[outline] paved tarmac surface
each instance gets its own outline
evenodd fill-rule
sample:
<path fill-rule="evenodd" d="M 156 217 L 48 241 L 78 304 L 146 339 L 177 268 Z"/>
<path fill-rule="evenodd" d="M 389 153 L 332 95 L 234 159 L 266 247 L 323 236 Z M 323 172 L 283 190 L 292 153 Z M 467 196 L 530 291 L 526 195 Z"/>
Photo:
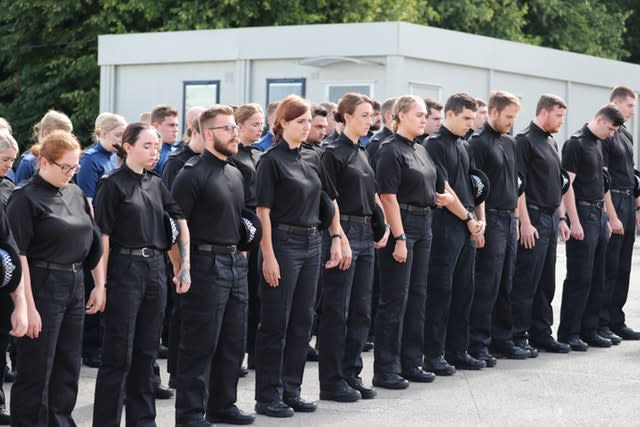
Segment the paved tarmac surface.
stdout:
<path fill-rule="evenodd" d="M 408 389 L 401 391 L 379 390 L 377 399 L 346 403 L 319 401 L 319 409 L 314 414 L 298 414 L 288 419 L 274 419 L 259 415 L 254 425 L 263 426 L 421 426 L 426 425 L 449 426 L 617 426 L 640 425 L 640 341 L 624 341 L 621 345 L 608 349 L 591 349 L 587 352 L 562 355 L 543 353 L 537 358 L 523 361 L 499 360 L 497 366 L 479 371 L 460 371 L 451 377 L 439 377 L 431 384 L 411 384 Z M 78 426 L 90 426 L 96 370 L 83 367 L 78 401 L 74 415 Z M 640 248 L 636 245 L 631 290 L 626 310 L 628 325 L 640 330 Z M 238 407 L 253 412 L 254 371 L 240 381 Z M 303 397 L 317 400 L 319 391 L 317 363 L 309 362 L 306 367 Z M 161 427 L 174 426 L 174 400 L 157 401 L 157 424 Z M 565 269 L 564 245 L 560 245 L 557 273 L 558 286 L 554 308 L 558 319 L 562 283 Z M 364 380 L 370 383 L 372 375 L 373 353 L 364 353 Z M 165 385 L 167 380 L 164 361 L 160 361 Z"/>

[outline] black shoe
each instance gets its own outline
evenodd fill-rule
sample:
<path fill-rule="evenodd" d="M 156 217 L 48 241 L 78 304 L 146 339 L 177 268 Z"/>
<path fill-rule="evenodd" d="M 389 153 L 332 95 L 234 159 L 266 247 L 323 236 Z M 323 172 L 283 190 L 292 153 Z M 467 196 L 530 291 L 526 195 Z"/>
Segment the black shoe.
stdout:
<path fill-rule="evenodd" d="M 172 398 L 174 394 L 173 389 L 172 391 L 169 387 L 162 385 L 164 384 L 158 384 L 155 388 L 155 398 L 161 400 L 166 400 Z"/>
<path fill-rule="evenodd" d="M 455 367 L 452 366 L 442 357 L 431 359 L 424 359 L 423 366 L 423 370 L 432 372 L 436 375 L 441 376 L 449 376 L 453 375 L 456 371 Z"/>
<path fill-rule="evenodd" d="M 372 387 L 366 387 L 363 383 L 361 377 L 357 377 L 353 378 L 346 379 L 347 384 L 352 388 L 360 392 L 362 399 L 372 399 L 376 397 L 377 391 Z"/>
<path fill-rule="evenodd" d="M 3 404 L 1 408 L 0 406 L 0 425 L 10 425 L 11 421 L 11 418 L 8 412 L 5 408 Z"/>
<path fill-rule="evenodd" d="M 176 375 L 172 374 L 169 375 L 168 387 L 171 389 L 176 389 Z"/>
<path fill-rule="evenodd" d="M 602 337 L 596 333 L 591 334 L 593 335 L 585 336 L 581 336 L 582 340 L 592 347 L 603 348 L 608 348 L 612 346 L 611 340 Z"/>
<path fill-rule="evenodd" d="M 333 390 L 322 390 L 321 388 L 319 395 L 321 400 L 329 400 L 339 402 L 354 402 L 360 400 L 361 396 L 360 392 L 354 389 L 350 386 L 344 381 L 340 381 Z"/>
<path fill-rule="evenodd" d="M 245 425 L 252 424 L 255 420 L 255 415 L 246 413 L 234 405 L 222 411 L 211 414 L 207 414 L 206 421 L 213 423 L 230 424 L 239 425 Z"/>
<path fill-rule="evenodd" d="M 635 331 L 631 328 L 625 326 L 625 327 L 618 329 L 614 329 L 611 331 L 624 340 L 640 340 L 640 332 Z"/>
<path fill-rule="evenodd" d="M 466 352 L 460 355 L 451 355 L 447 357 L 447 361 L 457 369 L 464 370 L 479 370 L 486 367 L 486 363 L 471 356 Z"/>
<path fill-rule="evenodd" d="M 282 401 L 278 400 L 273 402 L 256 402 L 255 406 L 255 410 L 257 414 L 280 418 L 292 417 L 294 414 L 294 410 L 289 406 Z"/>
<path fill-rule="evenodd" d="M 374 373 L 372 382 L 374 386 L 389 389 L 396 390 L 405 389 L 409 386 L 409 382 L 396 373 Z"/>
<path fill-rule="evenodd" d="M 316 362 L 319 360 L 319 355 L 318 350 L 310 346 L 308 346 L 307 355 L 307 361 L 311 361 Z"/>
<path fill-rule="evenodd" d="M 84 365 L 91 368 L 100 368 L 102 364 L 102 357 L 100 353 L 96 353 L 88 356 L 84 356 L 82 360 Z"/>
<path fill-rule="evenodd" d="M 529 352 L 521 348 L 516 346 L 511 343 L 492 344 L 491 348 L 491 352 L 496 358 L 501 359 L 523 360 L 529 358 Z"/>
<path fill-rule="evenodd" d="M 161 344 L 158 351 L 157 358 L 158 359 L 168 359 L 168 356 L 169 352 L 167 347 Z"/>
<path fill-rule="evenodd" d="M 528 357 L 530 358 L 534 358 L 538 357 L 538 351 L 535 347 L 530 344 L 527 338 L 518 338 L 514 339 L 514 345 L 528 352 Z"/>
<path fill-rule="evenodd" d="M 365 344 L 362 351 L 364 352 L 368 352 L 372 350 L 374 347 L 374 343 L 372 340 L 368 340 Z"/>
<path fill-rule="evenodd" d="M 612 345 L 618 345 L 621 343 L 622 339 L 621 337 L 613 333 L 608 327 L 603 327 L 605 328 L 600 328 L 597 333 L 602 337 L 608 339 L 612 342 Z"/>
<path fill-rule="evenodd" d="M 430 383 L 435 380 L 435 374 L 432 372 L 428 372 L 424 371 L 421 367 L 416 367 L 408 370 L 404 370 L 401 374 L 402 377 L 411 382 Z"/>
<path fill-rule="evenodd" d="M 571 350 L 571 346 L 567 344 L 561 343 L 557 341 L 551 336 L 547 335 L 532 342 L 535 347 L 541 350 L 552 353 L 569 353 Z"/>
<path fill-rule="evenodd" d="M 574 351 L 578 351 L 585 352 L 588 350 L 589 346 L 588 344 L 578 337 L 573 337 L 568 339 L 565 343 L 569 345 L 571 350 Z"/>
<path fill-rule="evenodd" d="M 497 363 L 497 359 L 490 353 L 487 348 L 484 348 L 479 351 L 469 351 L 469 354 L 476 359 L 480 360 L 485 362 L 486 367 L 495 367 Z"/>
<path fill-rule="evenodd" d="M 248 354 L 247 359 L 247 368 L 251 370 L 255 370 L 255 356 L 252 354 Z"/>
<path fill-rule="evenodd" d="M 299 396 L 294 397 L 284 398 L 284 402 L 296 412 L 307 412 L 307 413 L 316 411 L 317 407 L 316 403 L 311 401 L 307 401 L 303 399 Z"/>
<path fill-rule="evenodd" d="M 8 366 L 7 367 L 4 374 L 4 382 L 7 383 L 12 383 L 15 381 L 17 373 L 15 370 L 10 370 Z"/>
<path fill-rule="evenodd" d="M 243 367 L 240 368 L 239 377 L 245 377 L 247 376 L 249 372 L 247 368 L 243 366 Z"/>

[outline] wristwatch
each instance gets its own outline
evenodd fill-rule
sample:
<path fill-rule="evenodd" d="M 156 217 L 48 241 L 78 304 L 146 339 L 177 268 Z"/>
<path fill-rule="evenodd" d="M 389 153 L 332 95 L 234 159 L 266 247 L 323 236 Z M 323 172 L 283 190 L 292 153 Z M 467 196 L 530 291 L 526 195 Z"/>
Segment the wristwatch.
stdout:
<path fill-rule="evenodd" d="M 396 240 L 406 241 L 407 239 L 406 234 L 404 232 L 399 235 L 400 236 L 394 237 Z"/>
<path fill-rule="evenodd" d="M 467 223 L 470 221 L 475 219 L 475 217 L 473 213 L 469 211 L 467 211 L 467 215 L 465 219 L 463 220 L 466 224 Z"/>

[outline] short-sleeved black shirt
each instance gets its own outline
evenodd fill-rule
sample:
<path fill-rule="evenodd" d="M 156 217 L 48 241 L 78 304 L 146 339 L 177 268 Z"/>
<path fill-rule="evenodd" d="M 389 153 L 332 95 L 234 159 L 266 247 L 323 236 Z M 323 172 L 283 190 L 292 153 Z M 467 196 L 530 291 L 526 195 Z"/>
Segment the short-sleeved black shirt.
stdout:
<path fill-rule="evenodd" d="M 576 175 L 572 186 L 574 191 L 576 200 L 591 201 L 591 202 L 602 201 L 604 197 L 604 182 L 602 169 L 604 165 L 601 142 L 589 129 L 585 124 L 581 129 L 574 133 L 565 143 L 562 149 L 562 165 L 568 172 L 572 172 Z"/>
<path fill-rule="evenodd" d="M 241 218 L 241 211 L 245 204 L 244 186 L 242 173 L 233 165 L 226 161 L 220 159 L 206 149 L 201 156 L 190 160 L 176 178 L 172 191 L 172 195 L 180 206 L 189 226 L 192 244 L 237 244 L 240 238 L 239 229 Z"/>
<path fill-rule="evenodd" d="M 623 125 L 618 130 L 613 137 L 601 141 L 603 154 L 604 163 L 608 170 L 611 176 L 612 188 L 621 189 L 633 189 L 635 184 L 634 173 L 633 146 L 633 137 L 627 128 Z"/>
<path fill-rule="evenodd" d="M 519 169 L 524 175 L 526 179 L 526 188 L 525 193 L 527 202 L 548 209 L 556 209 L 560 204 L 562 196 L 561 189 L 561 167 L 557 144 L 552 135 L 531 122 L 527 127 L 520 132 L 515 137 L 518 149 L 518 163 Z"/>
<path fill-rule="evenodd" d="M 382 129 L 382 130 L 373 135 L 369 143 L 365 148 L 369 159 L 370 166 L 375 170 L 377 162 L 377 154 L 381 144 L 388 138 L 394 134 L 392 130 L 385 126 Z"/>
<path fill-rule="evenodd" d="M 462 138 L 454 135 L 443 124 L 438 130 L 431 135 L 425 141 L 425 146 L 430 156 L 433 161 L 453 190 L 463 205 L 469 209 L 473 208 L 475 204 L 470 181 L 469 174 L 470 167 L 473 165 L 468 142 Z"/>
<path fill-rule="evenodd" d="M 303 143 L 302 145 L 302 149 L 305 150 L 310 150 L 321 156 L 324 150 L 324 146 L 322 144 L 318 143 Z M 304 156 L 304 151 L 302 153 Z"/>
<path fill-rule="evenodd" d="M 247 207 L 255 208 L 256 204 L 256 185 L 257 163 L 263 152 L 252 146 L 242 146 L 240 143 L 237 154 L 229 158 L 229 162 L 239 169 L 243 177 L 244 185 L 245 203 Z"/>
<path fill-rule="evenodd" d="M 170 191 L 176 178 L 176 177 L 187 161 L 191 158 L 198 155 L 190 148 L 188 144 L 183 144 L 178 150 L 170 154 L 164 166 L 162 174 L 162 180 Z"/>
<path fill-rule="evenodd" d="M 435 205 L 436 168 L 423 146 L 396 133 L 382 144 L 378 152 L 377 172 L 376 179 L 379 194 L 396 194 L 398 202 L 421 207 L 429 207 Z"/>
<path fill-rule="evenodd" d="M 20 254 L 26 256 L 31 260 L 43 260 L 51 263 L 66 264 L 83 262 L 89 252 L 92 243 L 93 223 L 88 202 L 80 188 L 73 183 L 59 188 L 44 180 L 39 174 L 35 174 L 30 180 L 15 189 L 8 200 L 7 213 L 10 226 Z"/>
<path fill-rule="evenodd" d="M 165 228 L 164 213 L 167 212 L 172 218 L 179 219 L 184 218 L 181 210 L 158 175 L 153 172 L 145 171 L 141 174 L 134 172 L 124 163 L 120 168 L 113 171 L 100 180 L 96 196 L 96 221 L 102 232 L 110 236 L 110 245 L 114 247 L 131 248 L 133 249 L 147 247 L 163 250 L 169 246 L 169 237 Z"/>
<path fill-rule="evenodd" d="M 15 248 L 16 246 L 11 234 L 6 212 L 7 202 L 16 185 L 9 179 L 5 177 L 0 177 L 0 242 L 6 242 L 10 244 Z"/>
<path fill-rule="evenodd" d="M 514 139 L 510 135 L 498 132 L 486 122 L 482 129 L 473 135 L 469 141 L 473 159 L 476 167 L 483 171 L 489 179 L 491 190 L 485 203 L 487 209 L 511 210 L 517 208 L 518 188 L 518 182 L 517 148 Z"/>
<path fill-rule="evenodd" d="M 334 183 L 338 194 L 337 201 L 341 214 L 360 216 L 372 216 L 375 200 L 376 182 L 373 170 L 369 164 L 364 148 L 358 143 L 354 144 L 343 132 L 336 141 L 326 146 L 322 158 L 322 163 L 329 180 Z"/>
<path fill-rule="evenodd" d="M 257 169 L 257 206 L 271 208 L 270 218 L 274 224 L 284 224 L 309 227 L 320 225 L 319 213 L 320 193 L 323 188 L 333 200 L 337 198 L 332 183 L 328 182 L 322 169 L 319 156 L 312 150 L 304 149 L 304 157 L 302 153 L 302 147 L 291 149 L 286 141 L 282 140 L 275 144 L 261 156 Z"/>

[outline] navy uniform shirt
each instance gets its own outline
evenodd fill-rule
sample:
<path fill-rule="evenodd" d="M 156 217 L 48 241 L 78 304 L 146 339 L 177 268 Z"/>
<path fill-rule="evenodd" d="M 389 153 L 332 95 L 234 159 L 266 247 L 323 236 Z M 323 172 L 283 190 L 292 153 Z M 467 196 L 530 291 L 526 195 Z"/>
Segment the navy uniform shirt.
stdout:
<path fill-rule="evenodd" d="M 383 194 L 396 194 L 397 202 L 422 207 L 430 207 L 435 205 L 436 168 L 423 146 L 396 133 L 382 144 L 378 152 L 378 159 L 376 169 L 376 177 L 378 193 Z"/>
<path fill-rule="evenodd" d="M 78 185 L 82 190 L 86 197 L 95 198 L 97 184 L 100 178 L 105 174 L 116 168 L 112 154 L 108 151 L 97 141 L 95 144 L 85 150 L 80 159 L 80 169 L 76 177 L 76 181 Z"/>
<path fill-rule="evenodd" d="M 531 122 L 527 127 L 520 132 L 515 137 L 518 149 L 518 168 L 524 175 L 526 179 L 526 188 L 525 192 L 527 203 L 548 209 L 555 209 L 560 205 L 562 196 L 561 189 L 561 165 L 557 144 L 552 135 Z"/>
<path fill-rule="evenodd" d="M 443 175 L 444 180 L 447 181 L 463 205 L 468 209 L 472 209 L 475 205 L 471 184 L 469 176 L 469 171 L 473 164 L 468 142 L 461 137 L 454 135 L 443 125 L 425 141 L 425 146 L 432 160 Z"/>
<path fill-rule="evenodd" d="M 260 160 L 257 170 L 257 206 L 269 208 L 272 223 L 308 227 L 314 227 L 320 224 L 319 214 L 320 192 L 324 189 L 332 200 L 337 197 L 332 183 L 328 183 L 320 163 L 320 157 L 311 150 L 305 150 L 304 159 L 301 153 L 302 147 L 291 149 L 286 141 L 280 140 L 264 153 Z"/>
<path fill-rule="evenodd" d="M 246 206 L 255 209 L 256 205 L 256 184 L 257 164 L 262 152 L 255 147 L 251 146 L 244 146 L 240 143 L 237 154 L 229 158 L 229 162 L 238 168 L 242 174 L 244 185 L 245 202 Z"/>
<path fill-rule="evenodd" d="M 198 154 L 192 151 L 188 144 L 184 144 L 176 151 L 170 154 L 163 168 L 162 179 L 167 188 L 171 190 L 176 177 L 187 161 Z"/>
<path fill-rule="evenodd" d="M 70 264 L 84 261 L 89 252 L 92 243 L 93 223 L 88 202 L 80 188 L 74 184 L 69 184 L 61 188 L 54 186 L 36 174 L 28 182 L 15 188 L 8 201 L 7 212 L 10 226 L 20 254 L 31 260 L 39 260 L 61 264 Z"/>
<path fill-rule="evenodd" d="M 27 180 L 33 176 L 35 172 L 36 166 L 36 160 L 31 150 L 24 153 L 20 160 L 16 170 L 15 178 L 15 182 L 19 184 Z"/>
<path fill-rule="evenodd" d="M 141 174 L 135 173 L 124 162 L 123 165 L 101 179 L 98 185 L 95 202 L 96 212 L 96 221 L 103 234 L 110 235 L 110 247 L 117 247 L 135 249 L 146 247 L 163 250 L 170 246 L 170 238 L 165 227 L 164 217 L 165 211 L 174 219 L 183 218 L 182 211 L 158 176 L 154 172 L 145 171 Z"/>
<path fill-rule="evenodd" d="M 153 170 L 158 176 L 162 176 L 164 167 L 167 160 L 170 154 L 174 152 L 178 147 L 178 145 L 174 145 L 167 143 L 163 143 L 160 152 L 159 159 Z"/>
<path fill-rule="evenodd" d="M 245 199 L 243 177 L 240 171 L 228 162 L 220 159 L 206 149 L 201 156 L 189 160 L 176 178 L 172 191 L 172 195 L 180 206 L 188 223 L 192 244 L 222 244 L 227 245 L 238 244 L 240 237 L 239 231 L 242 211 Z"/>
<path fill-rule="evenodd" d="M 562 149 L 562 165 L 568 172 L 572 172 L 576 175 L 572 186 L 575 194 L 575 199 L 578 201 L 598 202 L 603 200 L 604 196 L 604 180 L 602 171 L 604 164 L 601 142 L 590 130 L 586 124 L 581 129 L 574 133 L 565 143 Z"/>
<path fill-rule="evenodd" d="M 268 149 L 273 145 L 273 136 L 274 136 L 271 132 L 267 132 L 266 134 L 262 136 L 259 140 L 252 144 L 253 147 L 262 152 L 264 152 Z"/>
<path fill-rule="evenodd" d="M 366 147 L 366 151 L 368 155 L 370 166 L 375 170 L 377 162 L 377 153 L 379 149 L 382 142 L 394 134 L 392 130 L 385 126 L 384 126 L 381 131 L 377 132 L 371 139 L 369 143 Z"/>
<path fill-rule="evenodd" d="M 517 207 L 518 187 L 517 149 L 515 141 L 510 135 L 498 132 L 486 122 L 482 129 L 473 134 L 469 142 L 473 159 L 476 167 L 483 171 L 489 179 L 491 190 L 485 203 L 486 209 L 512 210 Z"/>
<path fill-rule="evenodd" d="M 633 137 L 627 128 L 623 125 L 616 132 L 613 137 L 601 141 L 603 154 L 604 163 L 610 173 L 612 182 L 611 187 L 617 189 L 633 189 L 635 184 L 634 171 L 633 146 Z"/>
<path fill-rule="evenodd" d="M 370 166 L 364 148 L 358 143 L 354 144 L 343 132 L 336 141 L 326 146 L 321 158 L 323 167 L 328 179 L 334 184 L 337 191 L 337 202 L 341 214 L 359 216 L 371 216 L 375 202 L 376 182 L 373 170 Z"/>

